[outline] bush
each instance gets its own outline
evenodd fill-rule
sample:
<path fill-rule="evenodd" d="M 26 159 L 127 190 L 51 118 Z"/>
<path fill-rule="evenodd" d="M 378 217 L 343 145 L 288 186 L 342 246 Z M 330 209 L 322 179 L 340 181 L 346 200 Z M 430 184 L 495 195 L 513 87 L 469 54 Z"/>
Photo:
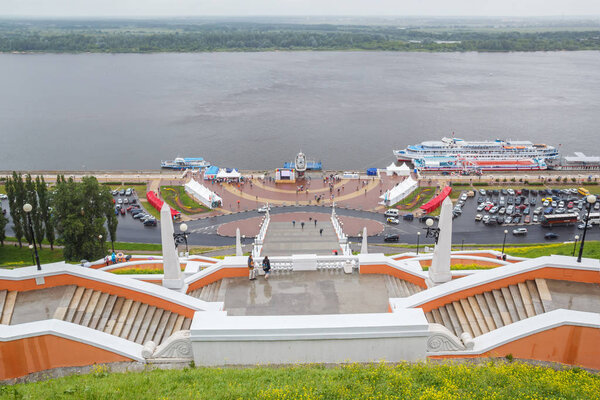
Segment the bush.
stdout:
<path fill-rule="evenodd" d="M 488 184 L 484 182 L 476 182 L 471 185 L 475 186 L 488 186 Z"/>

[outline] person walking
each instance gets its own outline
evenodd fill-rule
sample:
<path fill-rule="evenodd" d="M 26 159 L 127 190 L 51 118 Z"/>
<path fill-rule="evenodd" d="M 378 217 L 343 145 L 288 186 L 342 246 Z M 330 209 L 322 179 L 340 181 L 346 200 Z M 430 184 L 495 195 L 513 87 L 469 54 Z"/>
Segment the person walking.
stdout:
<path fill-rule="evenodd" d="M 317 225 L 317 219 L 315 219 L 314 222 L 315 228 Z"/>
<path fill-rule="evenodd" d="M 271 267 L 270 265 L 270 261 L 267 256 L 265 256 L 262 263 L 263 270 L 265 273 L 265 279 L 268 279 L 270 274 Z"/>
<path fill-rule="evenodd" d="M 255 274 L 254 265 L 254 261 L 252 255 L 250 254 L 248 258 L 249 279 L 250 280 L 254 280 L 256 279 Z"/>
<path fill-rule="evenodd" d="M 305 223 L 303 222 L 301 222 L 301 226 L 302 230 L 303 230 Z"/>
<path fill-rule="evenodd" d="M 295 226 L 295 222 L 297 221 L 294 220 L 292 222 L 294 228 Z"/>
<path fill-rule="evenodd" d="M 322 227 L 319 231 L 320 235 L 321 236 L 322 236 L 323 230 L 323 229 Z"/>

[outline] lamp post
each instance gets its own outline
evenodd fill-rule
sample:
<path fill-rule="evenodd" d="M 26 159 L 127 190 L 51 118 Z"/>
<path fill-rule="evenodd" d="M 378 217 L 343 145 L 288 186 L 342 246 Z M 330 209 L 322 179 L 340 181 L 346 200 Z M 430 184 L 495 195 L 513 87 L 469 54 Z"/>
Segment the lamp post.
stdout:
<path fill-rule="evenodd" d="M 419 232 L 421 231 L 417 232 L 417 248 L 416 255 L 419 255 L 419 244 L 421 232 Z"/>
<path fill-rule="evenodd" d="M 575 235 L 574 240 L 575 238 L 574 243 L 574 245 L 572 255 L 573 257 L 576 249 L 577 242 L 579 239 L 579 235 Z"/>
<path fill-rule="evenodd" d="M 426 238 L 430 237 L 434 238 L 436 245 L 438 241 L 440 230 L 439 228 L 434 228 L 432 227 L 434 223 L 433 219 L 429 217 L 426 221 L 427 228 L 423 228 L 426 229 Z"/>
<path fill-rule="evenodd" d="M 41 271 L 41 267 L 35 239 L 35 237 L 31 220 L 30 213 L 32 210 L 32 205 L 28 203 L 27 203 L 23 205 L 23 211 L 26 213 L 28 225 L 30 232 L 30 236 L 31 234 L 33 248 L 35 255 L 35 261 L 37 265 L 37 269 Z"/>
<path fill-rule="evenodd" d="M 188 253 L 188 247 L 187 238 L 188 234 L 186 233 L 188 228 L 187 224 L 183 223 L 180 225 L 180 229 L 182 233 L 174 233 L 173 235 L 175 242 L 176 247 L 180 244 L 185 243 L 186 249 L 186 253 Z"/>
<path fill-rule="evenodd" d="M 506 239 L 508 231 L 508 230 L 505 229 L 504 232 L 504 236 L 502 250 L 502 256 L 504 256 L 504 252 Z"/>
<path fill-rule="evenodd" d="M 35 259 L 33 249 L 33 245 L 30 244 L 28 247 L 29 247 L 32 257 L 32 263 L 35 264 Z"/>
<path fill-rule="evenodd" d="M 588 228 L 589 220 L 590 213 L 593 206 L 597 199 L 595 195 L 590 195 L 586 198 L 588 205 L 588 211 L 586 219 L 584 225 L 584 229 L 579 251 L 577 262 L 581 262 L 583 251 L 585 241 L 586 233 Z"/>

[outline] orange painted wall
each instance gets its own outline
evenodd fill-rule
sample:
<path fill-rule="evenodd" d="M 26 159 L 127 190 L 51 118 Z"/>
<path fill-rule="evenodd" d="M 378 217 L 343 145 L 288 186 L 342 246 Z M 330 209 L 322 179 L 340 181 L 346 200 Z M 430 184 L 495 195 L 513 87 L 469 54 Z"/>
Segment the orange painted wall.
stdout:
<path fill-rule="evenodd" d="M 10 379 L 49 369 L 62 367 L 85 366 L 97 363 L 106 363 L 126 361 L 134 361 L 129 358 L 109 351 L 68 339 L 52 335 L 44 335 L 6 342 L 0 342 L 0 380 Z"/>
<path fill-rule="evenodd" d="M 188 293 L 195 290 L 224 278 L 237 277 L 247 277 L 249 273 L 248 268 L 244 267 L 239 267 L 235 268 L 222 268 L 209 275 L 206 276 L 190 284 L 188 288 Z"/>
<path fill-rule="evenodd" d="M 596 271 L 591 271 L 577 270 L 562 268 L 546 267 L 497 280 L 492 282 L 449 294 L 418 306 L 426 312 L 457 300 L 503 287 L 538 278 L 560 280 L 587 283 L 600 283 L 600 274 Z"/>
<path fill-rule="evenodd" d="M 360 274 L 383 274 L 393 276 L 398 278 L 415 284 L 423 288 L 426 288 L 426 284 L 424 279 L 406 272 L 399 270 L 388 265 L 382 264 L 377 264 L 373 265 L 360 265 Z"/>
<path fill-rule="evenodd" d="M 508 354 L 512 354 L 514 358 L 523 359 L 556 362 L 588 368 L 600 369 L 600 329 L 586 327 L 566 325 L 531 335 L 500 346 L 488 352 L 475 356 L 471 356 L 467 358 L 485 357 L 504 357 Z M 465 356 L 433 356 L 429 358 L 466 358 Z"/>
<path fill-rule="evenodd" d="M 49 276 L 45 277 L 45 283 L 42 285 L 37 285 L 34 279 L 28 279 L 15 281 L 11 280 L 0 280 L 0 288 L 9 290 L 24 291 L 36 290 L 45 288 L 69 285 L 75 285 L 93 289 L 142 302 L 147 304 L 165 309 L 185 316 L 189 318 L 193 318 L 195 310 L 149 294 L 143 293 L 130 289 L 106 283 L 67 274 L 61 274 L 59 275 Z"/>

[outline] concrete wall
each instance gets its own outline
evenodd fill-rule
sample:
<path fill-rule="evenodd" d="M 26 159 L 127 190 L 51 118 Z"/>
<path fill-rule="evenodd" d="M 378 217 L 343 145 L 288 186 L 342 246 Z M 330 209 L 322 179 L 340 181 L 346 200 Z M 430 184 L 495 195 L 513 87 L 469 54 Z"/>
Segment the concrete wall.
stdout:
<path fill-rule="evenodd" d="M 413 308 L 402 313 L 284 316 L 227 316 L 226 313 L 202 312 L 196 313 L 191 328 L 192 346 L 196 365 L 214 366 L 219 365 L 245 365 L 268 364 L 367 362 L 383 360 L 394 362 L 405 360 L 421 360 L 425 358 L 428 335 L 428 324 L 421 310 Z"/>

